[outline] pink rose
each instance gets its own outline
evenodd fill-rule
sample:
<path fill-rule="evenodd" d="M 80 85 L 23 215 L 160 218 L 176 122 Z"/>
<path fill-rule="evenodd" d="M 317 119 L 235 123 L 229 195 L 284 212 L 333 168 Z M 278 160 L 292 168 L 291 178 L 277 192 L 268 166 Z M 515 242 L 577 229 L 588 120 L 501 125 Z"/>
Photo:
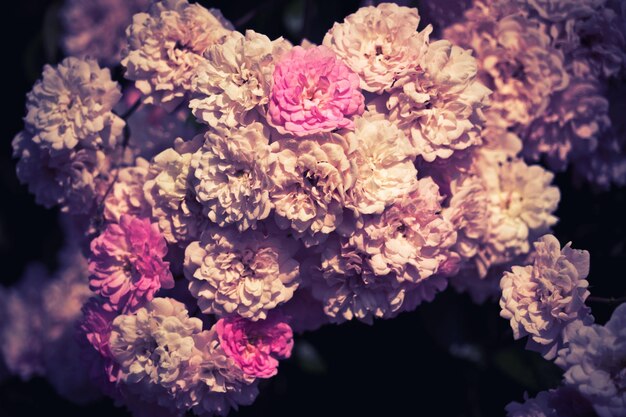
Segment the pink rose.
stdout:
<path fill-rule="evenodd" d="M 163 258 L 167 252 L 167 245 L 156 224 L 151 224 L 149 219 L 142 219 L 127 215 L 122 215 L 119 224 L 109 224 L 103 233 L 92 241 L 90 246 L 91 254 L 89 259 L 90 287 L 96 293 L 106 298 L 114 309 L 123 313 L 132 312 L 153 299 L 155 293 L 161 288 L 172 288 L 174 284 L 173 277 L 169 269 L 169 262 L 164 262 Z"/>
<path fill-rule="evenodd" d="M 291 327 L 283 320 L 275 317 L 259 321 L 251 321 L 238 317 L 228 317 L 220 319 L 215 326 L 223 351 L 237 363 L 246 375 L 261 378 L 268 378 L 277 374 L 278 359 L 285 359 L 290 357 L 293 346 L 293 335 Z"/>
<path fill-rule="evenodd" d="M 89 374 L 92 381 L 103 390 L 107 393 L 113 394 L 112 383 L 117 381 L 119 371 L 119 367 L 115 362 L 111 354 L 109 343 L 112 323 L 117 314 L 108 304 L 101 299 L 93 297 L 86 302 L 82 309 L 83 316 L 77 323 L 77 330 L 78 342 L 82 349 L 81 353 L 83 361 L 89 366 Z"/>
<path fill-rule="evenodd" d="M 268 113 L 268 120 L 281 134 L 290 134 L 300 137 L 341 128 L 353 129 L 351 116 L 363 114 L 364 108 L 364 98 L 359 88 L 360 80 L 357 74 L 350 70 L 328 47 L 320 46 L 305 49 L 297 45 L 277 63 L 273 75 L 274 84 L 271 91 Z"/>

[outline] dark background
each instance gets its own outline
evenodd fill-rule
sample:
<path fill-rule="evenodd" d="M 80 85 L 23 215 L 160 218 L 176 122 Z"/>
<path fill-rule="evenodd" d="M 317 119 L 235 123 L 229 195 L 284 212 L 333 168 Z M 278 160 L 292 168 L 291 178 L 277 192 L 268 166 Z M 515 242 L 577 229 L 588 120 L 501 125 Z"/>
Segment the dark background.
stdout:
<path fill-rule="evenodd" d="M 448 290 L 431 303 L 393 320 L 376 322 L 373 326 L 356 323 L 326 327 L 298 338 L 292 359 L 281 363 L 279 375 L 262 386 L 261 394 L 253 406 L 243 408 L 232 416 L 430 416 L 504 416 L 503 408 L 509 401 L 520 401 L 525 390 L 531 394 L 556 386 L 560 380 L 559 370 L 535 353 L 523 351 L 524 341 L 514 342 L 507 322 L 500 318 L 497 302 L 479 306 L 472 304 L 468 297 Z M 25 98 L 45 62 L 56 62 L 62 57 L 56 45 L 58 40 L 57 2 L 48 0 L 5 1 L 0 19 L 4 78 L 1 87 L 3 103 L 0 150 L 0 261 L 2 268 L 0 283 L 8 286 L 17 281 L 30 261 L 41 261 L 53 272 L 57 250 L 63 241 L 57 221 L 57 212 L 35 205 L 34 199 L 15 177 L 15 162 L 11 157 L 11 139 L 21 128 Z M 562 196 L 555 233 L 562 243 L 573 241 L 573 247 L 590 250 L 592 262 L 590 280 L 592 296 L 626 296 L 626 215 L 626 197 L 623 188 L 598 194 L 587 187 L 573 187 L 569 173 L 556 176 Z M 324 1 L 231 1 L 200 2 L 219 9 L 241 29 L 250 28 L 274 38 L 283 35 L 296 43 L 304 36 L 318 44 L 329 27 L 359 7 L 359 1 L 346 0 Z M 0 384 L 0 417 L 16 417 L 58 414 L 65 416 L 127 416 L 106 399 L 89 407 L 78 407 L 60 398 L 44 380 L 39 378 L 26 382 L 13 378 Z M 612 310 L 611 305 L 592 303 L 597 322 L 604 323 Z M 430 22 L 423 6 L 420 10 L 424 23 Z M 404 1 L 414 6 L 418 2 Z"/>

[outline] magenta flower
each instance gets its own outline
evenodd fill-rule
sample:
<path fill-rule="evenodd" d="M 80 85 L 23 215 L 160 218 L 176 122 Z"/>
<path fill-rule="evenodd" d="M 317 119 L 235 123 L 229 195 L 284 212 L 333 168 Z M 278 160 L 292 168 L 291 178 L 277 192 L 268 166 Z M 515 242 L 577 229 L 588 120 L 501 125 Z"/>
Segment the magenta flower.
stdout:
<path fill-rule="evenodd" d="M 268 378 L 277 374 L 278 359 L 285 359 L 290 357 L 293 346 L 293 335 L 291 327 L 283 320 L 275 317 L 260 321 L 251 321 L 238 317 L 228 317 L 220 319 L 215 326 L 221 345 L 225 353 L 237 363 L 246 375 L 259 378 Z"/>
<path fill-rule="evenodd" d="M 83 318 L 78 323 L 79 333 L 84 335 L 90 345 L 104 357 L 111 357 L 108 345 L 108 342 L 111 330 L 111 324 L 117 313 L 110 308 L 107 308 L 105 304 L 97 298 L 90 298 L 82 308 Z"/>
<path fill-rule="evenodd" d="M 270 95 L 268 114 L 268 121 L 282 134 L 290 134 L 301 137 L 322 132 L 328 132 L 338 128 L 354 128 L 351 116 L 363 114 L 364 108 L 364 97 L 359 89 L 360 80 L 357 74 L 350 70 L 328 47 L 320 46 L 305 49 L 297 45 L 277 63 L 273 73 L 273 85 Z"/>
<path fill-rule="evenodd" d="M 117 317 L 117 313 L 105 302 L 95 297 L 88 300 L 82 308 L 83 318 L 77 322 L 79 343 L 82 348 L 83 362 L 89 366 L 89 373 L 91 378 L 94 383 L 107 392 L 111 391 L 111 383 L 115 382 L 119 371 L 119 367 L 114 361 L 110 351 L 109 342 L 113 320 Z"/>
<path fill-rule="evenodd" d="M 90 288 L 98 294 L 106 298 L 114 309 L 123 313 L 135 311 L 143 305 L 153 299 L 154 295 L 161 287 L 170 289 L 174 286 L 174 281 L 169 268 L 169 262 L 162 261 L 167 252 L 166 243 L 156 224 L 151 224 L 149 219 L 142 219 L 127 215 L 122 215 L 119 224 L 109 224 L 103 233 L 91 242 L 91 255 L 89 260 L 90 282 Z"/>

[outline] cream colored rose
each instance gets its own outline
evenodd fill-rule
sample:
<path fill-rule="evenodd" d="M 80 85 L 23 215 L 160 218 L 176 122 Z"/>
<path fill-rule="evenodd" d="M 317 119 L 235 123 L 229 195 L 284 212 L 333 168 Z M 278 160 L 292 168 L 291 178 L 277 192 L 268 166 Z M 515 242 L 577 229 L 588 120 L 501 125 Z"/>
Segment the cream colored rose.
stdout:
<path fill-rule="evenodd" d="M 205 143 L 193 156 L 191 163 L 191 171 L 197 201 L 202 205 L 203 212 L 211 221 L 223 226 L 233 224 L 241 231 L 251 228 L 256 228 L 257 221 L 267 218 L 270 213 L 272 206 L 269 195 L 271 184 L 269 173 L 270 152 L 268 128 L 259 123 L 255 123 L 230 130 L 222 128 L 205 133 Z"/>
<path fill-rule="evenodd" d="M 134 15 L 132 24 L 127 29 L 128 47 L 122 51 L 122 64 L 126 70 L 125 77 L 136 82 L 134 86 L 147 96 L 144 103 L 161 105 L 169 110 L 176 108 L 186 97 L 191 88 L 191 80 L 196 68 L 204 59 L 202 55 L 208 47 L 218 42 L 231 31 L 231 26 L 217 10 L 208 10 L 196 3 L 190 4 L 185 0 L 163 0 L 152 4 L 148 12 Z"/>
<path fill-rule="evenodd" d="M 393 3 L 382 3 L 375 7 L 362 7 L 356 12 L 346 17 L 343 23 L 335 23 L 325 36 L 323 44 L 333 50 L 361 79 L 361 88 L 371 92 L 381 93 L 391 88 L 397 80 L 420 63 L 428 43 L 428 37 L 432 30 L 430 25 L 420 32 L 416 31 L 420 20 L 417 9 L 399 6 Z"/>
<path fill-rule="evenodd" d="M 399 125 L 411 140 L 417 154 L 421 156 L 427 161 L 431 162 L 436 158 L 448 158 L 457 150 L 462 150 L 481 143 L 480 133 L 484 119 L 481 111 L 486 105 L 490 90 L 477 80 L 477 63 L 470 51 L 454 46 L 450 42 L 442 40 L 430 43 L 428 50 L 417 68 L 398 80 L 391 92 L 386 104 L 389 111 L 389 119 Z"/>
<path fill-rule="evenodd" d="M 401 130 L 390 122 L 382 118 L 366 116 L 355 121 L 355 131 L 345 134 L 349 145 L 348 159 L 356 166 L 355 182 L 349 191 L 347 201 L 347 207 L 353 209 L 362 214 L 380 213 L 397 198 L 409 194 L 417 185 L 417 172 L 413 163 L 415 156 L 414 148 Z"/>

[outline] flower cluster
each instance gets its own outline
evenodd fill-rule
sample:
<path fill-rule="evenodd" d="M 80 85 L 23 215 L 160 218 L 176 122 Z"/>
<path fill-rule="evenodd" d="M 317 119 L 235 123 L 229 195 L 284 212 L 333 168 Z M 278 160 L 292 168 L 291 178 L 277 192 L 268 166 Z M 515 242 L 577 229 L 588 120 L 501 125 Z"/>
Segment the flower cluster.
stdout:
<path fill-rule="evenodd" d="M 545 160 L 552 169 L 561 171 L 571 164 L 577 176 L 601 188 L 608 188 L 611 184 L 622 185 L 626 183 L 626 167 L 624 161 L 626 150 L 621 114 L 625 94 L 621 90 L 626 74 L 626 32 L 624 8 L 616 1 L 596 1 L 474 0 L 462 19 L 444 30 L 444 36 L 459 45 L 473 50 L 479 65 L 479 77 L 493 92 L 490 112 L 497 113 L 495 119 L 520 136 L 524 143 L 523 152 L 525 158 L 530 161 Z"/>
<path fill-rule="evenodd" d="M 556 389 L 539 393 L 536 398 L 528 399 L 522 404 L 514 402 L 506 407 L 509 417 L 527 417 L 531 416 L 544 417 L 581 416 L 597 415 L 601 417 L 616 417 L 623 416 L 626 409 L 626 395 L 624 391 L 624 361 L 626 357 L 625 343 L 626 337 L 625 333 L 626 305 L 621 304 L 614 312 L 610 320 L 603 326 L 596 324 L 584 324 L 581 320 L 572 322 L 565 331 L 569 339 L 567 345 L 559 351 L 555 362 L 564 370 L 563 385 Z"/>
<path fill-rule="evenodd" d="M 502 293 L 500 301 L 501 317 L 509 319 L 515 339 L 529 335 L 527 348 L 539 352 L 547 359 L 554 360 L 564 371 L 563 385 L 553 390 L 539 393 L 536 398 L 528 399 L 522 404 L 514 402 L 507 406 L 508 417 L 538 416 L 543 417 L 578 416 L 596 415 L 603 417 L 623 416 L 626 409 L 626 395 L 624 391 L 624 365 L 626 358 L 626 305 L 622 304 L 616 308 L 610 320 L 604 326 L 596 325 L 585 302 L 589 295 L 587 277 L 589 270 L 589 252 L 572 249 L 569 243 L 561 249 L 558 239 L 551 235 L 545 235 L 536 242 L 531 264 L 524 266 L 513 266 L 511 271 L 505 272 L 500 282 Z"/>
<path fill-rule="evenodd" d="M 53 379 L 66 358 L 51 358 L 42 343 L 62 343 L 67 328 L 77 329 L 75 349 L 86 364 L 66 392 L 94 386 L 137 415 L 223 415 L 256 399 L 260 380 L 277 375 L 280 360 L 290 358 L 296 332 L 326 324 L 391 318 L 431 300 L 450 284 L 481 300 L 500 294 L 503 318 L 510 319 L 515 338 L 529 336 L 529 346 L 566 368 L 566 387 L 559 392 L 576 392 L 601 414 L 623 406 L 622 356 L 610 363 L 599 358 L 615 346 L 599 346 L 592 353 L 579 348 L 596 333 L 609 332 L 621 344 L 619 323 L 595 328 L 586 305 L 589 253 L 561 247 L 550 232 L 561 195 L 549 170 L 529 163 L 544 155 L 560 161 L 582 154 L 595 173 L 616 182 L 623 166 L 602 164 L 602 151 L 622 144 L 603 142 L 618 127 L 611 114 L 622 97 L 606 98 L 604 81 L 617 77 L 622 67 L 619 38 L 597 47 L 598 27 L 614 28 L 619 15 L 600 4 L 588 6 L 595 14 L 546 2 L 476 3 L 462 22 L 446 31 L 450 39 L 431 40 L 432 26 L 419 30 L 419 11 L 389 3 L 362 8 L 328 30 L 321 44 L 294 45 L 282 38 L 272 39 L 250 30 L 240 34 L 219 12 L 182 0 L 120 2 L 99 0 L 108 11 L 74 10 L 79 2 L 70 1 L 65 8 L 66 50 L 73 55 L 54 67 L 48 66 L 28 97 L 25 127 L 12 142 L 19 176 L 44 206 L 60 205 L 87 260 L 83 260 L 80 287 L 59 279 L 45 294 L 72 294 L 63 310 L 26 288 L 0 292 L 0 333 L 11 334 L 0 346 L 9 370 L 25 377 L 44 373 Z M 553 392 L 509 407 L 511 413 L 541 411 L 561 398 Z M 604 398 L 597 380 L 576 370 L 583 359 L 606 373 Z M 92 50 L 101 63 L 123 68 L 123 89 L 94 60 L 80 57 Z M 117 36 L 122 19 L 128 24 L 122 43 L 102 44 L 98 40 L 107 24 Z M 89 29 L 81 15 L 106 15 L 105 25 Z M 45 307 L 42 314 L 22 314 L 29 304 Z M 29 342 L 27 334 L 43 333 L 48 339 Z M 552 21 L 549 33 L 542 21 Z"/>
<path fill-rule="evenodd" d="M 63 248 L 59 257 L 60 270 L 50 276 L 43 265 L 33 264 L 28 267 L 18 285 L 11 288 L 0 287 L 0 355 L 9 371 L 25 380 L 34 376 L 45 376 L 61 396 L 79 404 L 84 404 L 100 398 L 101 394 L 89 377 L 88 367 L 79 360 L 80 347 L 75 334 L 75 323 L 81 316 L 81 309 L 92 293 L 89 288 L 87 262 L 76 246 Z"/>
<path fill-rule="evenodd" d="M 574 388 L 589 402 L 600 417 L 617 417 L 623 415 L 626 409 L 625 372 L 624 364 L 626 360 L 626 305 L 622 304 L 614 311 L 610 320 L 603 327 L 596 324 L 585 326 L 580 322 L 576 322 L 569 331 L 569 345 L 560 351 L 556 363 L 564 369 L 564 385 Z"/>
<path fill-rule="evenodd" d="M 109 70 L 100 68 L 95 60 L 70 57 L 63 60 L 57 67 L 45 66 L 42 77 L 27 96 L 27 112 L 24 130 L 17 135 L 13 141 L 14 156 L 18 158 L 17 174 L 22 183 L 26 183 L 38 202 L 46 207 L 60 205 L 62 210 L 75 213 L 88 213 L 96 199 L 111 182 L 110 170 L 116 158 L 116 150 L 121 141 L 125 122 L 112 111 L 122 97 L 121 89 L 111 78 Z"/>

